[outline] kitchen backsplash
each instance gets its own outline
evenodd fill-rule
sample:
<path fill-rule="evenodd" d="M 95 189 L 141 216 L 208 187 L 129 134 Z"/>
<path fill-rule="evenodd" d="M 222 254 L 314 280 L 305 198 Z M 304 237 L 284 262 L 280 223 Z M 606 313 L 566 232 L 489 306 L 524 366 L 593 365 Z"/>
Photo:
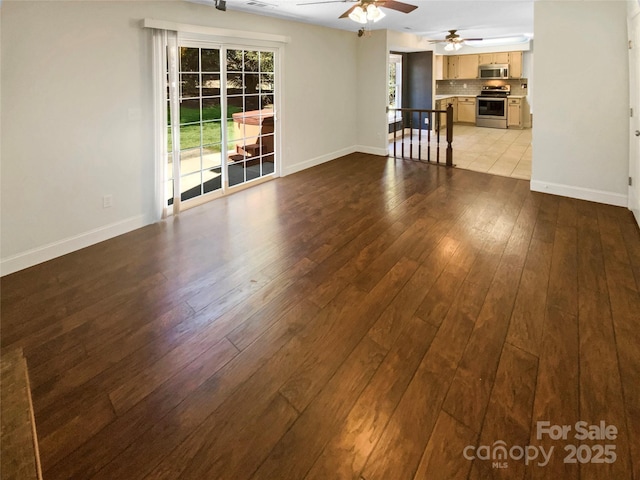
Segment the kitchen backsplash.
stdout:
<path fill-rule="evenodd" d="M 471 79 L 469 80 L 440 80 L 436 81 L 436 95 L 469 95 L 474 96 L 480 94 L 482 85 L 511 85 L 511 95 L 527 95 L 529 90 L 522 85 L 528 85 L 528 79 L 498 80 L 489 80 Z"/>

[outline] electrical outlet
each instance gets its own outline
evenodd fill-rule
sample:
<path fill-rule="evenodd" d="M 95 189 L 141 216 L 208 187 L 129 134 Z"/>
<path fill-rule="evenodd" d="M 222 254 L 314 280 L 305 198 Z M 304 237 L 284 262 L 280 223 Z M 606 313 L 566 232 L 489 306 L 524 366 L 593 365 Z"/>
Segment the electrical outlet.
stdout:
<path fill-rule="evenodd" d="M 113 206 L 113 196 L 110 194 L 103 196 L 103 208 L 109 208 Z"/>

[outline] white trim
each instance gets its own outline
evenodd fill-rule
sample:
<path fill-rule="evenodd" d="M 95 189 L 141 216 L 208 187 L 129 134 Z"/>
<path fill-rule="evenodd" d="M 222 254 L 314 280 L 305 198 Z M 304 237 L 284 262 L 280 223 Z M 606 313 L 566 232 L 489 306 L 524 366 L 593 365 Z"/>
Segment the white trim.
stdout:
<path fill-rule="evenodd" d="M 153 76 L 154 108 L 154 176 L 155 180 L 154 185 L 155 192 L 154 213 L 157 221 L 165 217 L 167 212 L 165 199 L 167 158 L 167 130 L 166 126 L 167 112 L 167 103 L 165 99 L 165 93 L 167 86 L 165 69 L 166 57 L 167 35 L 165 31 L 155 30 L 153 36 Z"/>
<path fill-rule="evenodd" d="M 316 157 L 303 162 L 292 165 L 286 167 L 282 166 L 282 176 L 293 174 L 324 163 L 328 162 L 357 151 L 356 147 L 348 147 L 343 149 L 327 154 Z"/>
<path fill-rule="evenodd" d="M 546 193 L 589 201 L 623 207 L 627 207 L 627 195 L 618 193 L 567 185 L 558 184 L 534 180 L 531 180 L 530 185 L 531 191 Z"/>
<path fill-rule="evenodd" d="M 372 147 L 368 146 L 358 145 L 354 147 L 354 151 L 374 155 L 388 157 L 390 152 L 385 148 Z"/>
<path fill-rule="evenodd" d="M 168 21 L 145 18 L 142 23 L 143 28 L 152 28 L 179 32 L 183 34 L 205 35 L 209 37 L 239 38 L 252 40 L 256 40 L 280 43 L 290 43 L 291 37 L 287 36 L 248 31 L 244 31 L 218 28 L 206 26 L 187 24 Z"/>
<path fill-rule="evenodd" d="M 75 236 L 34 248 L 16 255 L 5 258 L 0 261 L 0 271 L 2 276 L 7 275 L 38 264 L 67 254 L 137 229 L 153 223 L 153 220 L 146 218 L 143 214 L 88 231 Z"/>

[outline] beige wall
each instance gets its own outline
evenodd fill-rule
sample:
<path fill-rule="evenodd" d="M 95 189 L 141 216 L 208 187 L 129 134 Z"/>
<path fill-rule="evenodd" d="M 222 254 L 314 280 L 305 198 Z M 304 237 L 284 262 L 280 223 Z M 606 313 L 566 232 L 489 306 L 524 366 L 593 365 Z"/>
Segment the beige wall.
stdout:
<path fill-rule="evenodd" d="M 628 60 L 626 26 L 627 4 L 620 1 L 592 1 L 586 2 L 542 1 L 535 3 L 535 73 L 533 81 L 535 92 L 535 115 L 533 125 L 532 189 L 545 192 L 626 206 L 629 153 L 628 132 Z"/>
<path fill-rule="evenodd" d="M 1 9 L 2 106 L 1 185 L 1 253 L 3 273 L 59 255 L 158 220 L 154 214 L 154 189 L 152 63 L 151 31 L 140 27 L 140 20 L 146 18 L 288 36 L 292 40 L 284 47 L 281 124 L 284 148 L 281 159 L 285 175 L 352 151 L 357 143 L 356 37 L 354 33 L 229 11 L 223 13 L 209 6 L 175 1 L 14 2 L 4 0 Z M 102 209 L 102 196 L 113 194 L 113 208 Z"/>

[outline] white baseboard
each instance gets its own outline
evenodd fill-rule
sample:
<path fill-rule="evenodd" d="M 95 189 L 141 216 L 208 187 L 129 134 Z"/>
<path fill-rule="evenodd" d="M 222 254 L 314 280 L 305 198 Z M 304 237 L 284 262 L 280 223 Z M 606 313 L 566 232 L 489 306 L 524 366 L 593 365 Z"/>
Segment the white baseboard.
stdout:
<path fill-rule="evenodd" d="M 531 180 L 529 188 L 533 191 L 552 194 L 562 196 L 584 200 L 617 206 L 627 207 L 628 203 L 627 195 L 623 194 L 592 189 L 568 185 L 557 184 L 543 181 Z"/>
<path fill-rule="evenodd" d="M 109 239 L 153 223 L 153 220 L 141 215 L 108 225 L 71 237 L 32 249 L 0 260 L 0 276 L 4 276 L 89 246 Z M 282 176 L 292 174 L 355 152 L 360 152 L 383 156 L 388 156 L 388 152 L 384 149 L 361 146 L 352 146 L 287 167 L 282 169 Z"/>
<path fill-rule="evenodd" d="M 374 155 L 387 157 L 389 154 L 388 150 L 384 148 L 371 147 L 367 146 L 358 145 L 354 147 L 354 151 Z"/>
<path fill-rule="evenodd" d="M 35 265 L 89 246 L 109 239 L 150 224 L 152 221 L 142 215 L 140 215 L 88 231 L 75 236 L 51 243 L 5 258 L 0 261 L 0 275 L 4 276 Z"/>
<path fill-rule="evenodd" d="M 286 176 L 321 164 L 335 159 L 355 152 L 356 151 L 355 147 L 348 147 L 343 149 L 313 158 L 306 161 L 282 168 L 282 176 Z"/>

